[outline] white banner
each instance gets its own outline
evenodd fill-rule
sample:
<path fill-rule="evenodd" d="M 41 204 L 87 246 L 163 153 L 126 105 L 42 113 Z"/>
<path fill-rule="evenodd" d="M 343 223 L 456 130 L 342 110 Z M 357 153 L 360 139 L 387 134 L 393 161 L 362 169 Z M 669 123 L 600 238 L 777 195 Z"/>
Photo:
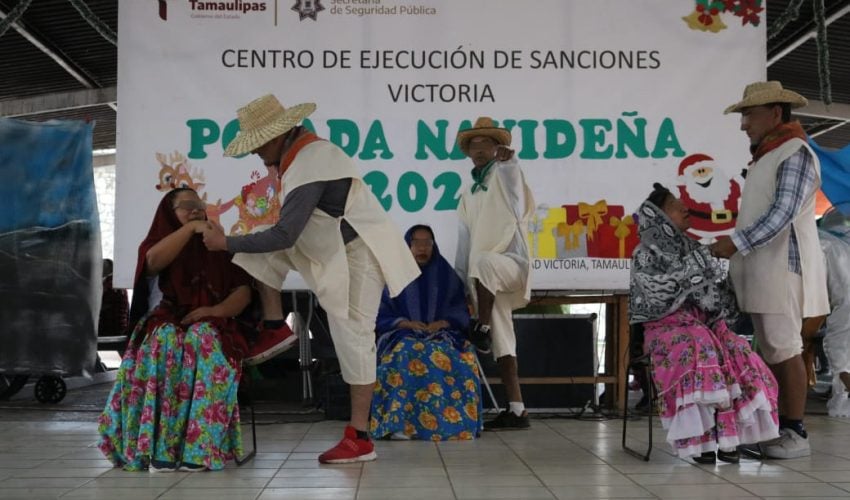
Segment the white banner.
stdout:
<path fill-rule="evenodd" d="M 365 179 L 402 230 L 418 222 L 432 225 L 444 255 L 453 260 L 457 221 L 455 211 L 461 191 L 471 186 L 470 163 L 454 145 L 455 135 L 480 116 L 489 116 L 512 131 L 514 147 L 540 209 L 529 234 L 533 256 L 534 289 L 601 290 L 627 289 L 630 251 L 637 242 L 634 212 L 656 181 L 680 190 L 693 209 L 704 214 L 693 219 L 704 238 L 731 228 L 742 179 L 735 179 L 748 160 L 748 140 L 739 130 L 738 115 L 723 116 L 723 107 L 738 100 L 746 83 L 765 78 L 765 11 L 750 10 L 748 2 L 657 0 L 651 2 L 538 0 L 532 3 L 501 0 L 299 0 L 231 1 L 163 0 L 156 2 L 121 2 L 119 47 L 116 286 L 130 287 L 138 248 L 163 192 L 177 185 L 194 186 L 210 205 L 210 214 L 235 235 L 276 217 L 278 205 L 269 195 L 265 169 L 257 157 L 224 158 L 221 151 L 237 132 L 236 109 L 264 93 L 274 93 L 285 106 L 314 101 L 319 108 L 305 123 L 321 136 L 338 144 L 358 162 Z M 286 285 L 299 288 L 302 282 L 294 275 Z M 724 10 L 740 3 L 742 11 Z"/>

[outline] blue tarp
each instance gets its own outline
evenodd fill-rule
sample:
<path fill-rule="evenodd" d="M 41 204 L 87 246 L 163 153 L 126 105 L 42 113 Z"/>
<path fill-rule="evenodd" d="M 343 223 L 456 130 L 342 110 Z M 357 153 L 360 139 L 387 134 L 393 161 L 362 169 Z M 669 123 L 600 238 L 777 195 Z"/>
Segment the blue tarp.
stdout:
<path fill-rule="evenodd" d="M 0 173 L 2 177 L 0 184 L 0 233 L 12 230 L 34 227 L 54 228 L 74 220 L 85 220 L 97 227 L 98 217 L 92 167 L 92 124 L 78 121 L 55 121 L 43 123 L 28 122 L 9 118 L 0 120 Z"/>
<path fill-rule="evenodd" d="M 809 143 L 817 155 L 821 165 L 822 181 L 822 191 L 833 205 L 842 207 L 850 205 L 850 145 L 838 150 L 827 150 L 818 145 L 815 141 L 810 138 Z"/>

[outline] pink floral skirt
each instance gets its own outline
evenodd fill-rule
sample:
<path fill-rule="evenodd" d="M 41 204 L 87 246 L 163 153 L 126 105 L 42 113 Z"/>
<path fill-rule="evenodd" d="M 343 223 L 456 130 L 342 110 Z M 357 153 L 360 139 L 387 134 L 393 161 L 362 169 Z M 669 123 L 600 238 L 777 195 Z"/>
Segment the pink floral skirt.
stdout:
<path fill-rule="evenodd" d="M 166 322 L 145 335 L 144 321 L 140 321 L 124 355 L 115 383 L 104 410 L 99 419 L 100 449 L 113 464 L 132 471 L 145 470 L 152 460 L 168 463 L 198 465 L 213 470 L 223 469 L 225 461 L 241 454 L 242 446 L 237 391 L 241 368 L 231 364 L 222 351 L 218 332 L 207 322 L 196 323 L 185 329 Z M 141 342 L 136 342 L 137 336 L 145 336 Z"/>
<path fill-rule="evenodd" d="M 667 431 L 667 439 L 679 457 L 688 457 L 719 449 L 730 451 L 738 445 L 764 441 L 778 436 L 777 385 L 772 373 L 760 357 L 752 351 L 746 340 L 732 332 L 722 320 L 709 327 L 705 323 L 706 315 L 695 307 L 687 305 L 674 313 L 659 320 L 644 323 L 644 351 L 650 353 L 653 376 L 663 426 Z"/>

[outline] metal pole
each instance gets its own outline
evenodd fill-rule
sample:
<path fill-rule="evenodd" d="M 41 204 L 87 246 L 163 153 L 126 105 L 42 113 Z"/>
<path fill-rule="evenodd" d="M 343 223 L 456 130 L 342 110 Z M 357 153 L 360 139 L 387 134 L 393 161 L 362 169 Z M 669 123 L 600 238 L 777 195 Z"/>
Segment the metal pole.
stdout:
<path fill-rule="evenodd" d="M 475 352 L 475 358 L 478 369 L 480 376 L 481 381 L 485 387 L 497 412 L 501 412 L 501 409 L 488 382 L 482 366 L 478 357 L 477 352 Z"/>

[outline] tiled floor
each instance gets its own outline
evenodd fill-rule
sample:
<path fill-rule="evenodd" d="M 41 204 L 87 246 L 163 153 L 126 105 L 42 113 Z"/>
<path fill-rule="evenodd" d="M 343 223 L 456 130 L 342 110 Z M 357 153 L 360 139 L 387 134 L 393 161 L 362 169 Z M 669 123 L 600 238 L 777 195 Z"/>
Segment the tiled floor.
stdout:
<path fill-rule="evenodd" d="M 254 461 L 240 468 L 233 466 L 217 473 L 171 474 L 130 473 L 111 468 L 95 447 L 96 424 L 89 422 L 42 422 L 0 421 L 0 499 L 66 498 L 104 498 L 126 500 L 141 498 L 184 499 L 401 499 L 499 499 L 660 498 L 679 499 L 702 498 L 850 498 L 850 421 L 817 416 L 807 420 L 815 453 L 809 458 L 784 461 L 744 461 L 739 465 L 697 466 L 667 454 L 661 431 L 657 432 L 657 447 L 648 463 L 632 458 L 620 449 L 621 421 L 582 421 L 567 419 L 535 419 L 531 431 L 489 434 L 474 442 L 449 443 L 409 442 L 378 442 L 379 461 L 363 465 L 319 466 L 315 457 L 339 438 L 343 424 L 339 422 L 264 425 L 259 427 L 260 452 Z M 646 432 L 642 421 L 632 427 L 637 440 Z"/>

